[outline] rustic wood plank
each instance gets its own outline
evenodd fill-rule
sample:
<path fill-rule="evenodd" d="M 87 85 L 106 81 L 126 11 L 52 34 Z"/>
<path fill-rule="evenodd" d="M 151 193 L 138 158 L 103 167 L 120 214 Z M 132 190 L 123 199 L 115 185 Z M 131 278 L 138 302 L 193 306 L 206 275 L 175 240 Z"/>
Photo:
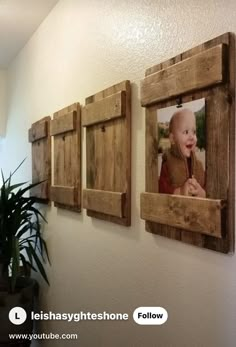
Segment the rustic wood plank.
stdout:
<path fill-rule="evenodd" d="M 53 136 L 70 131 L 74 130 L 76 127 L 76 119 L 77 115 L 76 111 L 72 111 L 62 116 L 58 117 L 57 119 L 53 119 L 51 122 L 51 136 Z"/>
<path fill-rule="evenodd" d="M 81 128 L 80 105 L 79 103 L 75 103 L 68 106 L 59 111 L 54 113 L 54 120 L 59 121 L 62 119 L 61 125 L 65 121 L 66 117 L 70 118 L 67 124 L 73 125 L 74 129 L 63 133 L 58 133 L 53 137 L 54 143 L 54 150 L 53 154 L 54 158 L 54 178 L 53 185 L 63 187 L 74 187 L 78 198 L 74 199 L 76 203 L 72 205 L 71 200 L 65 196 L 65 202 L 60 197 L 60 202 L 55 200 L 55 206 L 60 208 L 72 210 L 77 212 L 81 212 Z M 68 199 L 69 203 L 66 203 Z"/>
<path fill-rule="evenodd" d="M 165 194 L 145 193 L 141 193 L 141 218 L 154 222 L 192 231 L 200 233 L 206 234 L 220 238 L 222 237 L 221 228 L 221 210 L 225 207 L 225 203 L 221 200 L 217 200 L 203 199 Z"/>
<path fill-rule="evenodd" d="M 235 218 L 235 200 L 236 192 L 235 188 L 236 182 L 236 172 L 235 167 L 236 155 L 235 151 L 236 135 L 236 125 L 235 102 L 235 48 L 235 34 L 230 32 L 229 37 L 230 42 L 229 61 L 229 79 L 228 102 L 230 103 L 229 120 L 229 173 L 230 171 L 229 179 L 228 196 L 227 196 L 229 207 L 227 211 L 227 223 L 226 228 L 228 229 L 227 238 L 229 251 L 233 254 L 235 247 L 235 227 L 236 223 Z"/>
<path fill-rule="evenodd" d="M 228 100 L 227 86 L 218 86 L 213 88 L 208 92 L 207 103 L 207 108 L 206 127 L 207 131 L 206 146 L 207 144 L 206 153 L 206 189 L 208 197 L 214 199 L 227 199 L 229 174 L 229 161 L 227 153 L 229 153 L 229 114 L 230 106 Z"/>
<path fill-rule="evenodd" d="M 123 216 L 123 210 L 125 199 L 125 193 L 119 192 L 104 191 L 91 189 L 85 189 L 87 190 L 83 190 L 83 204 L 84 208 L 105 214 L 122 218 Z"/>
<path fill-rule="evenodd" d="M 225 79 L 224 63 L 226 55 L 226 46 L 222 44 L 211 48 L 173 65 L 170 66 L 145 78 L 141 83 L 141 102 L 142 106 L 145 106 L 183 94 L 187 92 L 195 91 L 204 88 L 217 84 L 222 83 Z"/>
<path fill-rule="evenodd" d="M 96 218 L 127 226 L 131 224 L 131 100 L 130 81 L 125 81 L 108 88 L 86 99 L 86 104 L 91 105 L 112 96 L 114 94 L 120 94 L 123 90 L 125 93 L 125 116 L 109 120 L 109 121 L 91 125 L 86 128 L 86 158 L 87 188 L 104 191 L 108 191 L 125 194 L 122 216 L 116 216 L 107 214 L 102 211 L 87 210 L 87 215 Z"/>
<path fill-rule="evenodd" d="M 87 105 L 82 108 L 82 126 L 86 127 L 95 124 L 108 121 L 115 118 L 121 117 L 125 117 L 126 103 L 126 95 L 125 91 L 120 91 L 120 92 L 105 98 L 101 100 Z"/>
<path fill-rule="evenodd" d="M 158 144 L 157 121 L 157 107 L 150 107 L 145 110 L 146 114 L 146 157 L 145 155 L 146 161 L 145 169 L 146 171 L 146 192 L 154 192 L 158 193 Z"/>
<path fill-rule="evenodd" d="M 47 121 L 40 121 L 42 122 L 37 122 L 33 124 L 32 125 L 28 132 L 28 141 L 32 143 L 33 142 L 37 141 L 43 138 L 47 137 L 48 133 L 47 125 Z"/>
<path fill-rule="evenodd" d="M 92 189 L 84 189 L 83 192 L 83 202 L 84 208 L 88 208 L 86 209 L 106 214 L 122 218 L 124 215 L 123 211 L 124 207 L 125 199 L 125 193 L 117 192 L 112 192 L 100 190 Z"/>
<path fill-rule="evenodd" d="M 169 66 L 174 64 L 177 62 L 193 56 L 205 50 L 216 46 L 223 43 L 224 44 L 229 45 L 229 35 L 233 36 L 235 34 L 229 33 L 225 33 L 217 37 L 192 48 L 180 54 L 165 61 L 161 63 L 159 63 L 145 70 L 145 76 L 148 76 L 163 69 L 163 66 Z"/>
<path fill-rule="evenodd" d="M 51 139 L 49 135 L 50 131 L 50 122 L 51 118 L 49 116 L 43 118 L 36 122 L 32 124 L 31 129 L 33 131 L 29 137 L 30 142 L 33 138 L 32 147 L 32 183 L 36 183 L 41 181 L 45 181 L 45 182 L 31 189 L 30 195 L 37 198 L 42 202 L 47 204 L 50 199 L 51 171 Z M 46 133 L 46 137 L 44 136 Z"/>
<path fill-rule="evenodd" d="M 66 186 L 67 187 L 59 186 L 52 186 L 51 189 L 51 194 L 52 200 L 60 204 L 62 204 L 72 206 L 76 206 L 78 203 L 78 189 L 74 188 L 76 187 L 72 187 Z"/>
<path fill-rule="evenodd" d="M 85 104 L 88 105 L 88 104 L 96 102 L 108 97 L 121 91 L 127 91 L 127 88 L 128 90 L 130 86 L 130 82 L 129 80 L 125 80 L 121 82 L 107 88 L 103 90 L 98 92 L 95 94 L 90 96 L 85 99 Z"/>
<path fill-rule="evenodd" d="M 174 57 L 152 67 L 147 69 L 145 72 L 145 75 L 146 77 L 159 71 L 177 63 L 181 61 L 182 60 L 182 56 L 181 54 Z"/>

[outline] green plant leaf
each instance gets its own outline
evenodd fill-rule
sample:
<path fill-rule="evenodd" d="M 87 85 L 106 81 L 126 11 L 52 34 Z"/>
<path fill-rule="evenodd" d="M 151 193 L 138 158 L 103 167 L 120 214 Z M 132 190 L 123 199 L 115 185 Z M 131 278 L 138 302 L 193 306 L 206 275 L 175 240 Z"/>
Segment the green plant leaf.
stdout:
<path fill-rule="evenodd" d="M 12 177 L 25 160 L 23 160 L 17 168 L 6 178 L 1 170 L 3 184 L 0 189 L 0 249 L 1 261 L 3 265 L 3 271 L 6 276 L 8 273 L 8 267 L 11 266 L 12 273 L 11 282 L 11 291 L 15 289 L 16 280 L 20 273 L 20 262 L 21 260 L 25 273 L 27 267 L 39 272 L 47 283 L 49 283 L 43 264 L 44 260 L 44 250 L 47 259 L 50 264 L 47 247 L 41 232 L 41 223 L 47 221 L 35 204 L 38 200 L 34 197 L 30 196 L 25 196 L 30 189 L 38 185 L 44 181 L 31 184 L 27 184 L 27 186 L 22 188 L 27 182 L 11 184 Z"/>
<path fill-rule="evenodd" d="M 33 265 L 33 264 L 26 260 L 23 254 L 20 254 L 20 258 L 22 262 L 24 268 L 25 274 L 26 274 L 28 270 L 27 266 L 34 270 L 36 273 L 37 271 L 37 270 Z"/>
<path fill-rule="evenodd" d="M 44 279 L 47 283 L 49 286 L 49 283 L 46 273 L 42 264 L 37 254 L 29 241 L 28 242 L 29 248 L 32 255 L 38 268 L 40 273 Z"/>
<path fill-rule="evenodd" d="M 15 237 L 13 237 L 12 242 L 12 265 L 11 270 L 12 268 L 11 283 L 11 289 L 13 293 L 15 288 L 17 276 L 19 272 L 19 262 L 20 258 L 19 245 L 18 239 Z"/>

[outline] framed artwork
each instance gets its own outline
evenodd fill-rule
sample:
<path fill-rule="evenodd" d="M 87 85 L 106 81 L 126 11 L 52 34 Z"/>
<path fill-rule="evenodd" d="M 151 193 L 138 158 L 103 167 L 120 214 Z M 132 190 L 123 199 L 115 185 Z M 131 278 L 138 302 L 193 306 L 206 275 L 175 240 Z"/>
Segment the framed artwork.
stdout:
<path fill-rule="evenodd" d="M 43 118 L 32 124 L 28 132 L 28 140 L 31 144 L 32 148 L 32 183 L 36 183 L 42 181 L 42 183 L 32 188 L 29 195 L 36 197 L 39 202 L 48 204 L 50 201 L 51 177 L 51 148 L 50 127 L 50 123 L 52 117 L 48 116 Z"/>
<path fill-rule="evenodd" d="M 141 194 L 141 216 L 146 222 L 146 230 L 159 235 L 201 247 L 210 249 L 224 253 L 232 253 L 234 249 L 235 205 L 235 54 L 235 34 L 227 33 L 146 70 L 145 78 L 141 82 L 141 105 L 146 108 L 146 191 Z"/>
<path fill-rule="evenodd" d="M 180 162 L 184 162 L 186 157 L 186 165 L 182 165 L 185 172 L 181 174 L 183 176 L 187 175 L 187 178 L 191 178 L 199 174 L 196 170 L 196 163 L 200 166 L 203 178 L 205 176 L 206 138 L 205 114 L 205 98 L 157 110 L 157 116 L 158 161 L 158 169 L 159 191 L 161 193 L 160 184 L 161 168 L 166 165 L 164 163 L 168 155 L 173 153 L 175 159 L 176 156 L 183 160 Z M 168 193 L 168 188 L 163 187 L 162 193 Z M 177 162 L 172 160 L 169 166 L 172 166 Z M 177 175 L 179 175 L 181 170 L 177 167 Z M 205 185 L 205 178 L 202 183 L 203 189 Z"/>
<path fill-rule="evenodd" d="M 53 183 L 51 189 L 51 199 L 56 207 L 76 212 L 81 212 L 81 120 L 80 103 L 74 103 L 54 113 L 51 122 L 50 134 L 53 139 Z"/>
<path fill-rule="evenodd" d="M 86 130 L 86 187 L 83 191 L 83 208 L 87 209 L 87 215 L 91 217 L 130 227 L 131 221 L 131 92 L 130 81 L 125 80 L 93 95 L 86 98 L 85 105 L 82 109 L 82 125 Z"/>

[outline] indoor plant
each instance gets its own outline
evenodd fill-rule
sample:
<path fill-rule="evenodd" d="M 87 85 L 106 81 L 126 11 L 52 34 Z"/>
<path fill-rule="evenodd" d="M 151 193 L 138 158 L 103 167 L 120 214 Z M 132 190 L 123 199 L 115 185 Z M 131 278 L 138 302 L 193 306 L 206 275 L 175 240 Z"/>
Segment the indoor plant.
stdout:
<path fill-rule="evenodd" d="M 49 284 L 47 276 L 44 267 L 44 254 L 49 261 L 46 244 L 41 233 L 41 222 L 47 222 L 39 210 L 35 205 L 37 199 L 32 196 L 25 196 L 25 193 L 29 192 L 31 188 L 42 182 L 31 184 L 24 183 L 12 184 L 12 177 L 23 162 L 22 162 L 13 173 L 12 172 L 6 180 L 2 172 L 2 185 L 0 189 L 0 267 L 1 271 L 0 276 L 0 316 L 4 317 L 13 306 L 20 306 L 29 311 L 32 310 L 33 301 L 35 292 L 36 281 L 27 277 L 29 270 L 39 271 L 45 281 Z M 0 331 L 0 343 L 6 340 L 9 332 L 13 329 L 10 322 L 10 326 L 2 325 Z M 20 332 L 28 332 L 32 327 L 32 323 L 29 319 L 21 328 Z"/>

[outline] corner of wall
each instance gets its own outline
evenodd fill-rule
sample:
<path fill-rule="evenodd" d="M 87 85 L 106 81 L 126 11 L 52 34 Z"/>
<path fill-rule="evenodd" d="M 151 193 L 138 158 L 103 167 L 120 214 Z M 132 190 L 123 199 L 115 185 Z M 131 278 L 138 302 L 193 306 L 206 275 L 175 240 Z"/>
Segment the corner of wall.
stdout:
<path fill-rule="evenodd" d="M 7 71 L 5 70 L 0 69 L 0 137 L 4 137 L 6 133 L 7 114 L 7 106 L 6 108 L 7 100 Z"/>

